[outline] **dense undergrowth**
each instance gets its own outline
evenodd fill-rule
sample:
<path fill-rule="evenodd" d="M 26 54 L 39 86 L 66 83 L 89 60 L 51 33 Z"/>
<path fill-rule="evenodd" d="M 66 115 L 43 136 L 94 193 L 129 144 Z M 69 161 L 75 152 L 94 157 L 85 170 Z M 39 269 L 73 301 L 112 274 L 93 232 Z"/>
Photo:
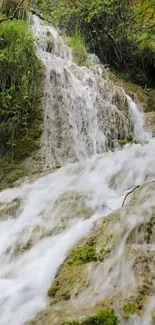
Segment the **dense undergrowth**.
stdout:
<path fill-rule="evenodd" d="M 139 0 L 135 1 L 129 0 L 93 0 L 67 1 L 61 0 L 57 1 L 51 0 L 39 0 L 36 1 L 46 18 L 58 25 L 71 36 L 73 34 L 78 30 L 80 34 L 84 37 L 90 50 L 96 53 L 100 58 L 102 63 L 108 64 L 115 70 L 123 72 L 130 80 L 134 81 L 143 86 L 151 87 L 155 87 L 155 67 L 154 69 L 155 56 L 155 0 L 145 1 Z"/>
<path fill-rule="evenodd" d="M 11 20 L 1 23 L 0 28 L 0 163 L 0 174 L 1 178 L 13 168 L 16 163 L 27 157 L 35 150 L 39 148 L 39 139 L 41 132 L 42 113 L 41 109 L 42 81 L 42 69 L 41 64 L 36 55 L 33 36 L 27 23 L 21 20 Z"/>

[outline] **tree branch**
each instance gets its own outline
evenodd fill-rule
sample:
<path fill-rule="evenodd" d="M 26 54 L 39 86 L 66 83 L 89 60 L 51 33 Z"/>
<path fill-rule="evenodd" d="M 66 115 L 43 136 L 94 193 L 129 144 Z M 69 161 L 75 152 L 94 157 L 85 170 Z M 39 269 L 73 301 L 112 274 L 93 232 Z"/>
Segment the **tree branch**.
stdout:
<path fill-rule="evenodd" d="M 126 194 L 123 201 L 122 206 L 124 206 L 126 200 L 128 196 L 128 195 L 132 194 L 135 190 L 141 186 L 146 184 L 150 184 L 155 182 L 155 180 L 148 182 L 141 184 L 140 184 L 136 186 L 130 191 Z"/>
<path fill-rule="evenodd" d="M 3 21 L 13 20 L 15 18 L 16 14 L 17 13 L 20 8 L 21 10 L 21 5 L 23 4 L 24 0 L 21 0 L 14 11 L 12 15 L 13 16 L 2 18 L 0 19 L 0 23 L 5 22 Z"/>

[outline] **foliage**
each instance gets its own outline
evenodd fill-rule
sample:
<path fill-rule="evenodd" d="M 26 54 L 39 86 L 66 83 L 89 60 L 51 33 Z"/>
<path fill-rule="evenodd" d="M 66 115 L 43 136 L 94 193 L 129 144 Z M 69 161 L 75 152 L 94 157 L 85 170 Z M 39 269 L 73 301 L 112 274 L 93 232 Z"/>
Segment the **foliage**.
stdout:
<path fill-rule="evenodd" d="M 39 107 L 41 93 L 40 82 L 42 74 L 42 69 L 39 61 L 35 54 L 34 41 L 32 35 L 28 30 L 27 24 L 22 21 L 13 20 L 1 24 L 0 35 L 0 69 L 1 73 L 0 78 L 0 108 L 1 106 L 0 115 L 0 155 L 3 156 L 11 152 L 12 154 L 12 160 L 16 159 L 18 155 L 17 153 L 20 142 L 24 139 L 30 143 L 30 129 L 33 124 L 37 123 L 38 126 L 41 121 L 41 111 Z M 33 136 L 37 138 L 37 134 Z M 38 135 L 40 136 L 40 130 Z"/>
<path fill-rule="evenodd" d="M 73 266 L 88 263 L 92 261 L 97 261 L 97 257 L 96 248 L 97 247 L 93 246 L 86 245 L 82 247 L 78 247 L 72 250 L 69 256 L 68 263 L 71 266 Z"/>
<path fill-rule="evenodd" d="M 49 16 L 55 24 L 66 30 L 71 34 L 75 33 L 76 29 L 84 36 L 90 49 L 98 55 L 103 63 L 110 64 L 112 68 L 126 73 L 128 77 L 143 86 L 147 85 L 151 87 L 155 85 L 155 70 L 154 66 L 155 56 L 155 48 L 154 44 L 155 40 L 155 0 L 134 1 L 132 0 L 82 0 L 75 1 L 65 0 L 50 0 L 46 1 L 40 0 L 38 3 L 43 10 L 51 14 Z"/>
<path fill-rule="evenodd" d="M 0 23 L 1 23 L 6 20 L 6 21 L 10 19 L 12 20 L 14 18 L 22 18 L 20 19 L 26 18 L 26 10 L 28 10 L 30 5 L 29 0 L 3 0 L 2 3 L 2 5 L 0 7 L 0 13 L 3 15 L 0 15 Z"/>
<path fill-rule="evenodd" d="M 126 138 L 128 139 L 125 139 L 119 140 L 119 142 L 122 148 L 124 145 L 125 145 L 130 143 L 131 145 L 134 141 L 132 134 L 128 134 L 130 135 Z"/>
<path fill-rule="evenodd" d="M 97 313 L 96 315 L 87 317 L 80 320 L 66 321 L 65 320 L 64 325 L 119 325 L 120 323 L 118 317 L 115 313 L 113 309 L 106 309 Z"/>
<path fill-rule="evenodd" d="M 79 65 L 89 66 L 88 65 L 88 61 L 84 38 L 80 36 L 80 35 L 77 31 L 75 34 L 70 37 L 67 37 L 66 39 L 68 44 L 72 49 L 72 53 L 74 62 Z"/>

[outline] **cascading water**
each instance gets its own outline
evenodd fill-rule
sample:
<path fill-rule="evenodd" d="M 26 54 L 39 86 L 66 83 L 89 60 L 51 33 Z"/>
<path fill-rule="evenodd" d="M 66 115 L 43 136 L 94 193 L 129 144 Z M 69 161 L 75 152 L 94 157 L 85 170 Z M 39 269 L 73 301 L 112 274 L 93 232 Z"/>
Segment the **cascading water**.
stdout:
<path fill-rule="evenodd" d="M 34 15 L 34 23 L 33 30 L 38 40 L 38 53 L 45 67 L 44 108 L 44 132 L 42 141 L 43 151 L 43 164 L 45 169 L 54 166 L 61 166 L 68 161 L 73 162 L 76 160 L 81 160 L 105 151 L 108 145 L 112 146 L 113 140 L 124 138 L 132 131 L 132 122 L 129 116 L 129 109 L 126 97 L 123 90 L 115 87 L 112 83 L 102 78 L 103 71 L 101 67 L 97 66 L 91 69 L 84 67 L 79 67 L 73 63 L 71 53 L 55 29 L 51 26 L 43 26 L 38 18 Z"/>
<path fill-rule="evenodd" d="M 134 130 L 134 137 L 137 139 L 141 139 L 146 140 L 150 139 L 150 134 L 144 128 L 144 122 L 143 118 L 142 113 L 138 107 L 138 105 L 127 95 L 126 94 L 130 110 L 131 118 L 133 119 L 135 127 Z"/>
<path fill-rule="evenodd" d="M 17 188 L 9 189 L 0 193 L 0 213 L 1 217 L 0 230 L 0 325 L 23 325 L 47 305 L 47 291 L 56 274 L 58 269 L 65 259 L 69 251 L 79 240 L 90 232 L 96 220 L 121 207 L 127 189 L 132 187 L 155 179 L 155 139 L 150 140 L 145 146 L 137 145 L 128 146 L 121 150 L 105 153 L 104 152 L 108 135 L 108 130 L 117 119 L 116 140 L 121 130 L 126 134 L 130 131 L 130 122 L 117 107 L 114 102 L 117 90 L 99 75 L 83 67 L 79 68 L 71 62 L 70 52 L 52 27 L 43 26 L 36 20 L 34 29 L 40 40 L 40 46 L 38 53 L 46 67 L 45 92 L 45 116 L 43 142 L 44 162 L 47 168 L 57 160 L 59 164 L 78 158 L 83 161 L 68 164 L 55 172 L 38 179 L 33 183 L 26 183 Z M 123 278 L 124 284 L 124 289 L 131 284 L 132 277 L 124 277 L 124 271 L 130 271 L 123 258 L 127 236 L 120 237 L 120 242 L 114 256 L 110 257 L 105 263 L 104 276 L 99 276 L 101 269 L 93 275 L 94 281 L 99 294 L 103 293 L 116 288 L 119 280 L 118 273 Z M 123 219 L 120 229 L 129 231 L 139 224 L 142 217 L 139 209 L 136 214 Z M 89 290 L 84 293 L 84 302 L 89 304 L 89 298 L 94 299 Z M 140 325 L 142 320 L 136 319 L 136 325 Z M 122 94 L 122 102 L 125 103 L 126 97 Z M 140 127 L 136 117 L 136 128 Z M 150 318 L 150 312 L 147 318 L 147 325 Z M 150 203 L 153 207 L 153 196 Z M 111 125 L 107 120 L 111 118 Z M 50 49 L 50 53 L 46 52 Z"/>

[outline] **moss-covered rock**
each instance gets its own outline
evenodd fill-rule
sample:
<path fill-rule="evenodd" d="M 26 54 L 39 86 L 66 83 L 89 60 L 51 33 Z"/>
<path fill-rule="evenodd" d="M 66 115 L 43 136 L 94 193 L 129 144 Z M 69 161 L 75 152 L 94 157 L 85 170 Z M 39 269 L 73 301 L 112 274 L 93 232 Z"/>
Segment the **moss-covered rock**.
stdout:
<path fill-rule="evenodd" d="M 149 246 L 144 246 L 154 242 L 154 209 L 145 207 L 141 216 L 141 222 L 130 223 L 130 219 L 140 206 L 146 202 L 151 202 L 150 200 L 155 190 L 155 183 L 150 183 L 140 187 L 132 194 L 128 205 L 113 213 L 109 216 L 98 221 L 94 226 L 90 234 L 78 242 L 77 246 L 70 251 L 66 260 L 60 268 L 52 285 L 48 291 L 50 308 L 39 314 L 34 321 L 34 324 L 64 324 L 86 324 L 80 322 L 87 321 L 95 321 L 94 313 L 103 307 L 112 306 L 126 321 L 134 314 L 141 316 L 149 298 L 153 293 L 153 285 L 155 261 L 155 256 L 154 251 L 149 249 Z M 106 286 L 104 275 L 107 271 L 107 280 L 111 279 L 112 284 L 107 291 L 103 291 Z M 125 287 L 121 277 L 126 275 L 122 272 L 129 272 L 129 279 Z M 92 309 L 90 302 L 93 298 L 96 303 Z M 124 248 L 120 244 L 120 237 L 124 243 Z M 118 254 L 122 251 L 122 255 Z"/>
<path fill-rule="evenodd" d="M 0 206 L 0 219 L 4 219 L 4 218 L 6 219 L 10 217 L 10 216 L 12 217 L 16 217 L 17 213 L 20 211 L 21 205 L 20 199 L 17 198 L 12 201 L 7 203 L 1 203 Z"/>
<path fill-rule="evenodd" d="M 145 118 L 145 122 L 147 129 L 151 132 L 153 137 L 155 136 L 155 112 L 147 112 L 147 114 L 146 112 L 144 116 Z"/>
<path fill-rule="evenodd" d="M 138 100 L 141 104 L 145 112 L 154 112 L 155 110 L 155 98 L 153 89 L 144 89 L 140 86 L 130 81 L 123 75 L 116 73 L 118 74 L 115 74 L 111 72 L 110 71 L 107 75 L 110 80 L 115 84 L 123 88 L 128 95 L 135 100 L 139 99 Z"/>
<path fill-rule="evenodd" d="M 137 307 L 134 302 L 128 301 L 126 302 L 125 302 L 122 308 L 123 308 L 123 314 L 125 319 L 129 319 L 129 318 L 132 314 L 136 314 L 137 312 Z"/>
<path fill-rule="evenodd" d="M 153 309 L 151 315 L 151 324 L 149 325 L 155 325 L 155 309 Z"/>
<path fill-rule="evenodd" d="M 49 289 L 48 291 L 48 295 L 52 298 L 51 303 L 51 304 L 64 300 L 68 300 L 73 296 L 75 297 L 81 293 L 88 285 L 89 284 L 88 279 L 87 269 L 80 265 L 75 266 L 77 267 L 72 268 L 66 265 L 60 272 Z"/>
<path fill-rule="evenodd" d="M 118 317 L 115 313 L 113 309 L 106 309 L 99 312 L 95 315 L 94 316 L 84 317 L 80 319 L 74 320 L 65 320 L 63 323 L 63 325 L 116 325 L 120 324 Z"/>

